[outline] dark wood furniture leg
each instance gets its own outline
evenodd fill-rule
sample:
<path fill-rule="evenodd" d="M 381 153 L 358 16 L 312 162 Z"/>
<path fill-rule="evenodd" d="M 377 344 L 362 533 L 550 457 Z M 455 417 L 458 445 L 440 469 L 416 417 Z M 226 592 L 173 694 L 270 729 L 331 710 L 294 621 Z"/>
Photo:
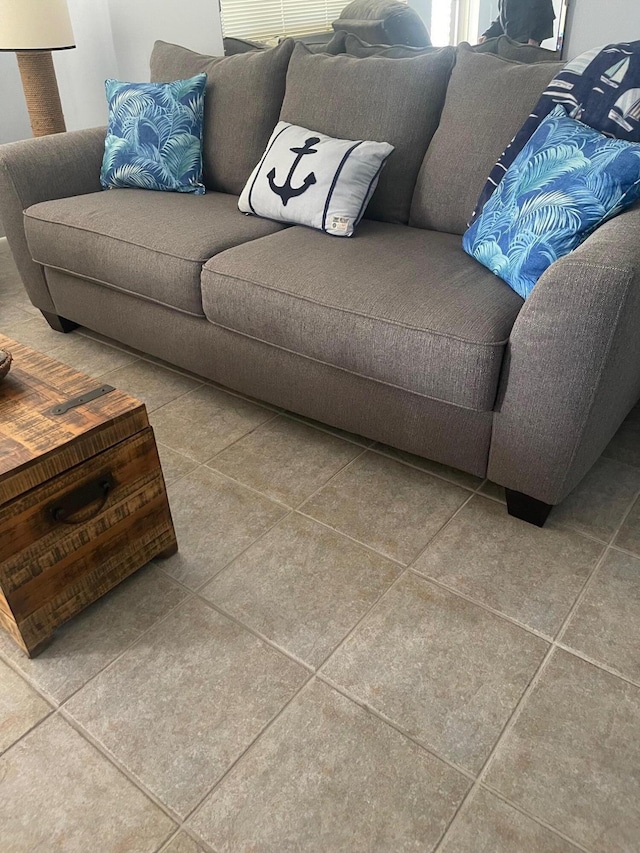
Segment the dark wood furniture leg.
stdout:
<path fill-rule="evenodd" d="M 543 527 L 552 508 L 552 506 L 522 493 L 505 488 L 508 513 L 512 516 L 539 527 Z"/>
<path fill-rule="evenodd" d="M 53 330 L 63 333 L 69 333 L 78 327 L 78 324 L 65 318 L 49 312 L 41 311 L 43 316 Z"/>

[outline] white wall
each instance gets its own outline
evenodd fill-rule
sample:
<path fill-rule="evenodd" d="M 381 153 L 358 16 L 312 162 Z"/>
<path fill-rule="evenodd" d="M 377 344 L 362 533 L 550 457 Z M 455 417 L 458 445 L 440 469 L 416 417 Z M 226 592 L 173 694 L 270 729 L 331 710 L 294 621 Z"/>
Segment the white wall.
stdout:
<path fill-rule="evenodd" d="M 197 51 L 217 55 L 222 55 L 222 37 L 219 8 L 216 0 L 68 0 L 77 48 L 72 50 L 55 52 L 54 59 L 65 120 L 69 130 L 102 125 L 106 120 L 106 106 L 103 81 L 109 77 L 140 82 L 149 79 L 149 59 L 153 43 L 158 38 L 178 43 Z M 0 53 L 0 144 L 32 136 L 15 55 L 11 53 Z"/>
<path fill-rule="evenodd" d="M 149 57 L 155 40 L 160 39 L 176 43 L 205 54 L 222 55 L 222 38 L 219 7 L 217 0 L 108 0 L 119 78 L 125 80 L 140 81 L 149 79 Z"/>
<path fill-rule="evenodd" d="M 569 7 L 565 57 L 572 58 L 591 48 L 614 42 L 640 40 L 640 0 L 572 0 Z"/>
<path fill-rule="evenodd" d="M 15 141 L 29 137 L 31 133 L 16 57 L 14 53 L 8 53 L 0 52 L 0 144 Z"/>
<path fill-rule="evenodd" d="M 67 0 L 73 25 L 76 47 L 72 50 L 54 52 L 54 62 L 67 129 L 72 130 L 106 124 L 106 104 L 104 92 L 104 80 L 108 77 L 118 77 L 118 68 L 113 40 L 108 0 Z"/>

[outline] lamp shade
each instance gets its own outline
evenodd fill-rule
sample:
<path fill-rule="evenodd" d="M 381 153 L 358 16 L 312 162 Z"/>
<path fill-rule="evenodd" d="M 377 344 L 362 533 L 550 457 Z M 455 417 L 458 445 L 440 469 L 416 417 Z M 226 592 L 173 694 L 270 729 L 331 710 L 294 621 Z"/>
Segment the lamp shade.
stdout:
<path fill-rule="evenodd" d="M 0 51 L 49 51 L 75 47 L 74 37 L 66 0 L 0 0 Z"/>

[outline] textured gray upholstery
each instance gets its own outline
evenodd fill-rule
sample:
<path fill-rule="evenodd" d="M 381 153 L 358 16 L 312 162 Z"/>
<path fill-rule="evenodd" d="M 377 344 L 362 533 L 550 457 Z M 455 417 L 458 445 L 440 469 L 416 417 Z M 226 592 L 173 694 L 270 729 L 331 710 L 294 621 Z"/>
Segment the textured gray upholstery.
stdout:
<path fill-rule="evenodd" d="M 226 330 L 208 322 L 153 303 L 142 302 L 122 292 L 112 291 L 52 270 L 48 275 L 58 312 L 115 339 L 234 389 L 343 429 L 375 439 L 481 476 L 486 470 L 492 419 L 492 412 L 477 412 L 410 393 L 387 384 L 365 379 L 348 372 Z M 333 242 L 349 243 L 321 235 Z"/>
<path fill-rule="evenodd" d="M 513 327 L 496 413 L 489 476 L 503 485 L 552 504 L 560 502 L 590 469 L 640 395 L 640 206 L 602 225 L 580 248 L 551 267 L 540 279 Z"/>
<path fill-rule="evenodd" d="M 399 223 L 408 222 L 412 193 L 423 156 L 437 127 L 455 54 L 453 47 L 408 59 L 400 59 L 391 63 L 384 59 L 372 57 L 365 62 L 349 56 L 312 55 L 302 44 L 297 44 L 290 60 L 285 97 L 280 118 L 334 137 L 346 139 L 366 139 L 393 144 L 395 148 L 383 171 L 377 188 L 367 209 L 366 217 Z"/>
<path fill-rule="evenodd" d="M 202 264 L 217 252 L 279 230 L 284 226 L 267 220 L 244 216 L 237 210 L 237 197 L 216 193 L 201 195 L 122 189 L 83 195 L 78 198 L 44 202 L 28 209 L 25 214 L 26 234 L 32 257 L 45 266 L 55 267 L 193 314 L 202 314 L 200 279 Z"/>
<path fill-rule="evenodd" d="M 97 128 L 43 137 L 0 146 L 0 216 L 15 261 L 28 294 L 34 305 L 45 311 L 53 311 L 53 305 L 40 267 L 33 262 L 24 234 L 23 212 L 27 207 L 45 200 L 72 197 L 100 190 L 99 174 L 102 161 L 106 128 Z"/>
<path fill-rule="evenodd" d="M 481 191 L 492 168 L 534 107 L 548 83 L 562 67 L 561 63 L 547 63 L 528 65 L 511 62 L 489 54 L 479 54 L 459 46 L 456 65 L 453 70 L 439 127 L 427 152 L 418 178 L 412 205 L 410 222 L 413 226 L 460 234 L 464 233 Z"/>
<path fill-rule="evenodd" d="M 362 222 L 355 239 L 340 240 L 300 226 L 218 255 L 206 264 L 202 276 L 203 307 L 208 319 L 226 328 L 364 376 L 457 405 L 485 411 L 493 408 L 506 339 L 523 301 L 510 288 L 463 252 L 458 237 L 383 223 Z"/>
<path fill-rule="evenodd" d="M 284 95 L 286 74 L 294 42 L 288 38 L 276 48 L 216 58 L 199 54 L 176 45 L 160 41 L 155 42 L 150 64 L 152 82 L 164 82 L 187 78 L 203 72 L 207 74 L 203 151 L 204 181 L 207 188 L 239 195 L 264 150 L 278 118 Z"/>

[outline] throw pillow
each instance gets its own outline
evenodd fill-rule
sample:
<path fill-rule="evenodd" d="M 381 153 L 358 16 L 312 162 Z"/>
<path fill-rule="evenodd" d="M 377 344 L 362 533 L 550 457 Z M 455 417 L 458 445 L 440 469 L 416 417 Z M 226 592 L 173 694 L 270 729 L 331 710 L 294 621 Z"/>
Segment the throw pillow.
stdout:
<path fill-rule="evenodd" d="M 338 139 L 281 121 L 276 127 L 263 156 L 252 174 L 239 199 L 239 209 L 243 212 L 265 217 L 278 221 L 306 225 L 334 235 L 348 237 L 352 235 L 376 187 L 380 173 L 394 147 L 386 143 Z"/>
<path fill-rule="evenodd" d="M 512 163 L 545 117 L 549 115 L 557 104 L 563 105 L 572 117 L 610 136 L 640 143 L 640 41 L 593 48 L 573 59 L 561 68 L 545 89 L 531 113 L 491 170 L 476 204 L 470 224 L 474 221 Z"/>
<path fill-rule="evenodd" d="M 163 84 L 130 83 L 107 79 L 105 86 L 109 109 L 108 125 L 100 181 L 104 189 L 130 187 L 201 194 L 206 191 L 202 181 L 202 144 L 204 101 L 207 74 L 199 74 L 194 77 Z"/>
<path fill-rule="evenodd" d="M 151 79 L 155 82 L 164 82 L 205 72 L 207 76 L 204 127 L 203 162 L 204 185 L 209 189 L 239 195 L 256 163 L 262 154 L 279 116 L 284 95 L 287 70 L 294 43 L 290 38 L 274 48 L 218 58 L 199 54 L 185 48 L 161 41 L 156 42 L 151 57 Z"/>
<path fill-rule="evenodd" d="M 563 107 L 558 106 L 543 122 L 522 150 L 485 206 L 480 216 L 463 237 L 463 248 L 471 255 L 503 279 L 524 298 L 528 296 L 542 273 L 553 263 L 576 248 L 601 224 L 640 200 L 640 144 L 609 138 L 567 116 Z"/>
<path fill-rule="evenodd" d="M 287 74 L 286 92 L 280 119 L 340 139 L 360 139 L 386 142 L 394 146 L 395 152 L 384 171 L 367 211 L 367 218 L 406 224 L 417 175 L 425 152 L 437 128 L 456 49 L 447 47 L 428 54 L 405 59 L 370 58 L 363 60 L 343 55 L 310 54 L 304 45 L 296 43 Z"/>

